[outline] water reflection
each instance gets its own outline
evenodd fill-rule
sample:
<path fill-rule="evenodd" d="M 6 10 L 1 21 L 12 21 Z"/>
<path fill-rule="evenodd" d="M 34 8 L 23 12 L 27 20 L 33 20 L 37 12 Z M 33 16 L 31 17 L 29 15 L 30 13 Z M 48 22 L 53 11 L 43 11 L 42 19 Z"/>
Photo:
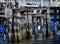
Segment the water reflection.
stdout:
<path fill-rule="evenodd" d="M 50 39 L 53 39 L 54 37 L 54 35 L 50 35 Z"/>
<path fill-rule="evenodd" d="M 23 42 L 9 42 L 9 44 L 23 44 Z"/>
<path fill-rule="evenodd" d="M 36 38 L 33 36 L 33 38 L 31 38 L 28 40 L 29 39 L 25 40 L 18 42 L 9 42 L 9 44 L 46 44 L 44 43 L 49 44 L 60 44 L 60 36 L 49 35 L 51 36 L 47 38 L 47 37 L 40 36 Z"/>

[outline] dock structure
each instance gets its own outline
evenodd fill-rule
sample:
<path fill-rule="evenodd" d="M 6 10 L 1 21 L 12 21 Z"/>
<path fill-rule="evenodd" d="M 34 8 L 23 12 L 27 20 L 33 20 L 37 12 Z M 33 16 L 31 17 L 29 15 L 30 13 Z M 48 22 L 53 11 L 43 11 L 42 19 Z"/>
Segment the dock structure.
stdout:
<path fill-rule="evenodd" d="M 5 28 L 4 26 L 5 30 L 4 30 L 6 35 L 3 36 L 6 36 L 6 40 L 11 41 L 16 41 L 16 42 L 26 39 L 26 40 L 32 38 L 33 38 L 34 35 L 35 38 L 44 37 L 42 36 L 47 37 L 51 35 L 51 34 L 56 35 L 57 32 L 58 34 L 58 32 L 60 28 L 59 29 L 60 25 L 60 14 L 59 16 L 60 12 L 59 14 L 60 10 L 60 7 L 57 7 L 60 5 L 57 3 L 57 0 L 56 1 L 56 2 L 51 2 L 53 1 L 52 0 L 44 2 L 44 0 L 40 0 L 42 1 L 39 3 L 35 1 L 34 3 L 34 1 L 30 1 L 30 3 L 29 0 L 28 0 L 27 1 L 28 1 L 28 2 L 27 2 L 21 0 L 17 1 L 17 0 L 14 1 L 14 0 L 13 1 L 13 3 L 11 0 L 7 1 L 9 0 L 4 1 L 4 0 L 3 1 L 1 0 L 0 3 L 0 21 L 4 24 Z M 21 2 L 18 2 L 21 1 Z M 1 3 L 2 2 L 4 3 Z M 24 2 L 24 3 L 22 3 L 23 2 Z M 51 4 L 52 3 L 52 6 Z"/>
<path fill-rule="evenodd" d="M 59 7 L 60 5 L 60 0 L 8 0 L 7 1 L 9 4 L 10 2 L 14 4 L 15 4 L 15 1 L 18 3 L 18 7 L 25 6 L 35 5 L 43 7 Z M 6 0 L 0 0 L 0 2 L 6 2 Z M 29 4 L 31 5 L 28 5 Z"/>

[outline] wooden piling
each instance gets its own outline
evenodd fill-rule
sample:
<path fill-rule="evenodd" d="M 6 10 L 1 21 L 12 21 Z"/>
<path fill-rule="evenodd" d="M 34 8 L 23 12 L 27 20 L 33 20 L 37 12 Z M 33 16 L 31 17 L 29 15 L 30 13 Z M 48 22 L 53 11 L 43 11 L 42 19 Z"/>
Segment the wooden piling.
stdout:
<path fill-rule="evenodd" d="M 12 39 L 12 35 L 13 36 L 11 32 L 9 32 L 9 39 L 8 39 L 11 43 Z"/>
<path fill-rule="evenodd" d="M 14 34 L 15 38 L 14 37 L 14 41 L 17 41 L 17 32 L 15 30 Z"/>

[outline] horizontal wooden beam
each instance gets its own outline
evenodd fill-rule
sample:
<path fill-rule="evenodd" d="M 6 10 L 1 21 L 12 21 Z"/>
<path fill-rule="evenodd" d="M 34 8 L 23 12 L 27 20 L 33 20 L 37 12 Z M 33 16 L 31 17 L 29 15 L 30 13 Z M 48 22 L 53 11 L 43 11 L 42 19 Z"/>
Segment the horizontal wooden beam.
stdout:
<path fill-rule="evenodd" d="M 0 17 L 5 17 L 5 15 L 0 15 Z"/>

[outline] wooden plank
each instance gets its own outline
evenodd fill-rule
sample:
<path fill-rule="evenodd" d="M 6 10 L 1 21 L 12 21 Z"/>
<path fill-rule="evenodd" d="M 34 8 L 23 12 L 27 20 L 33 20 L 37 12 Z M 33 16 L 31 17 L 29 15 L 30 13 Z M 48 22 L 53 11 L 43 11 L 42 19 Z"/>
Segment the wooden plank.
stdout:
<path fill-rule="evenodd" d="M 0 15 L 0 17 L 5 17 L 5 15 Z"/>

